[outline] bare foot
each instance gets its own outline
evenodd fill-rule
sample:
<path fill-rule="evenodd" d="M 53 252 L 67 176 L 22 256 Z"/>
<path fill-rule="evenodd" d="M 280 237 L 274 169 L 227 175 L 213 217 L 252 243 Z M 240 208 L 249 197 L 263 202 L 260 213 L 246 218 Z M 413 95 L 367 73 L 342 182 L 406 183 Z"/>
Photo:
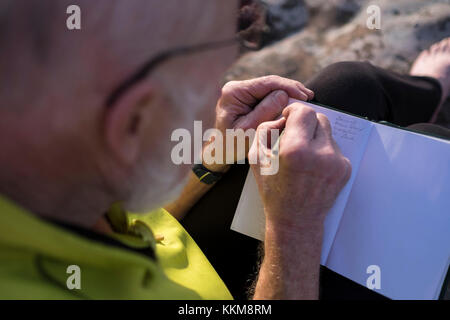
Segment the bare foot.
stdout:
<path fill-rule="evenodd" d="M 434 122 L 444 101 L 446 100 L 450 93 L 450 38 L 446 38 L 431 46 L 428 50 L 424 50 L 416 59 L 409 73 L 414 76 L 426 76 L 435 78 L 440 82 L 442 89 L 442 97 L 439 105 L 432 117 L 431 122 Z"/>

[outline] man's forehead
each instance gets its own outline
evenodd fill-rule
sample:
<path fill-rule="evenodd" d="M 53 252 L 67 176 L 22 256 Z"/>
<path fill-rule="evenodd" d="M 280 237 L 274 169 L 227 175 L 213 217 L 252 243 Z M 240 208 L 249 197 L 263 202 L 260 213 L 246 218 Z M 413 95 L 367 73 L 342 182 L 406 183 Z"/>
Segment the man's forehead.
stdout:
<path fill-rule="evenodd" d="M 236 29 L 237 9 L 237 0 L 108 0 L 35 0 L 31 1 L 21 0 L 8 1 L 9 6 L 1 6 L 2 21 L 5 26 L 0 34 L 10 33 L 4 38 L 13 39 L 8 47 L 2 46 L 2 71 L 20 75 L 26 70 L 36 78 L 41 75 L 36 70 L 45 66 L 48 82 L 64 73 L 71 74 L 75 71 L 84 76 L 70 79 L 80 82 L 83 87 L 95 87 L 96 92 L 107 93 L 112 87 L 151 57 L 163 51 L 177 47 L 230 38 Z M 68 31 L 66 27 L 67 5 L 77 4 L 81 10 L 81 30 Z M 24 60 L 28 63 L 6 63 L 10 61 Z M 30 86 L 36 80 L 29 76 Z M 72 83 L 67 87 L 75 89 L 76 84 Z M 21 86 L 25 85 L 23 80 L 17 79 Z M 39 53 L 36 49 L 35 43 L 39 44 Z M 15 59 L 19 53 L 22 59 Z M 63 85 L 60 81 L 54 80 L 59 85 Z M 37 6 L 41 10 L 33 10 Z"/>
<path fill-rule="evenodd" d="M 142 0 L 124 1 L 122 0 L 114 10 L 117 17 L 111 22 L 117 26 L 122 23 L 122 27 L 126 27 L 141 33 L 150 38 L 156 38 L 171 40 L 171 42 L 177 42 L 181 40 L 186 44 L 205 41 L 226 36 L 230 36 L 236 29 L 236 25 L 238 0 L 210 0 L 206 1 L 202 0 L 191 0 L 187 1 L 171 0 L 166 0 L 162 2 L 158 0 Z M 124 10 L 120 10 L 122 6 Z M 128 13 L 124 13 L 125 9 Z"/>

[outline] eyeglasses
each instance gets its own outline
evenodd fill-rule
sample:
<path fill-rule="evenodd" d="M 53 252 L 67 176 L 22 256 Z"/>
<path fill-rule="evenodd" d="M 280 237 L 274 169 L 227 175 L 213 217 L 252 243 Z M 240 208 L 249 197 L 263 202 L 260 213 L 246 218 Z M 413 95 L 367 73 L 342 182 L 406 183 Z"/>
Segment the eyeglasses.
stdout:
<path fill-rule="evenodd" d="M 248 10 L 249 5 L 245 6 L 246 10 L 241 10 L 241 14 L 239 18 L 239 28 L 242 28 L 243 23 L 249 24 L 250 26 L 241 31 L 234 37 L 230 39 L 177 48 L 171 49 L 163 52 L 151 58 L 147 61 L 133 74 L 119 85 L 116 88 L 108 97 L 106 101 L 106 107 L 111 108 L 126 91 L 139 82 L 146 78 L 151 71 L 158 65 L 177 56 L 187 55 L 197 53 L 218 49 L 238 44 L 241 48 L 241 51 L 258 50 L 261 46 L 261 36 L 264 25 L 259 19 L 259 15 L 254 12 Z M 250 15 L 255 21 L 252 24 L 242 20 L 249 20 Z"/>

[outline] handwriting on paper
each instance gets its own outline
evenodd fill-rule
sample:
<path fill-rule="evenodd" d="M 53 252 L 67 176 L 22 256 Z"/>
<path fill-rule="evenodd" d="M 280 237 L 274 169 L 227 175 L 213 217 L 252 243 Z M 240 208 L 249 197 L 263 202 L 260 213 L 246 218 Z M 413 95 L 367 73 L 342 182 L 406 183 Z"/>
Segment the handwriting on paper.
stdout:
<path fill-rule="evenodd" d="M 362 131 L 364 130 L 364 127 L 360 125 L 360 121 L 356 118 L 347 117 L 339 115 L 335 119 L 333 123 L 333 135 L 336 139 L 338 138 L 347 140 L 354 141 L 356 136 Z"/>

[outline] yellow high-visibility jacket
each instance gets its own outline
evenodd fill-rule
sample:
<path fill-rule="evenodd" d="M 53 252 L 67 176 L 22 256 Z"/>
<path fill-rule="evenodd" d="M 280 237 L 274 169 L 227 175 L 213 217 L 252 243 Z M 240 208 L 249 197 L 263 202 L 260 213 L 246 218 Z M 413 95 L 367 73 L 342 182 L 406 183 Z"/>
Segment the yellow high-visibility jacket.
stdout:
<path fill-rule="evenodd" d="M 80 229 L 65 226 L 44 220 L 22 208 L 5 197 L 0 196 L 0 299 L 233 299 L 228 290 L 207 259 L 193 240 L 175 218 L 163 209 L 159 209 L 144 215 L 126 213 L 117 207 L 111 209 L 112 220 L 122 221 L 123 233 L 117 232 L 108 236 L 104 236 Z"/>

